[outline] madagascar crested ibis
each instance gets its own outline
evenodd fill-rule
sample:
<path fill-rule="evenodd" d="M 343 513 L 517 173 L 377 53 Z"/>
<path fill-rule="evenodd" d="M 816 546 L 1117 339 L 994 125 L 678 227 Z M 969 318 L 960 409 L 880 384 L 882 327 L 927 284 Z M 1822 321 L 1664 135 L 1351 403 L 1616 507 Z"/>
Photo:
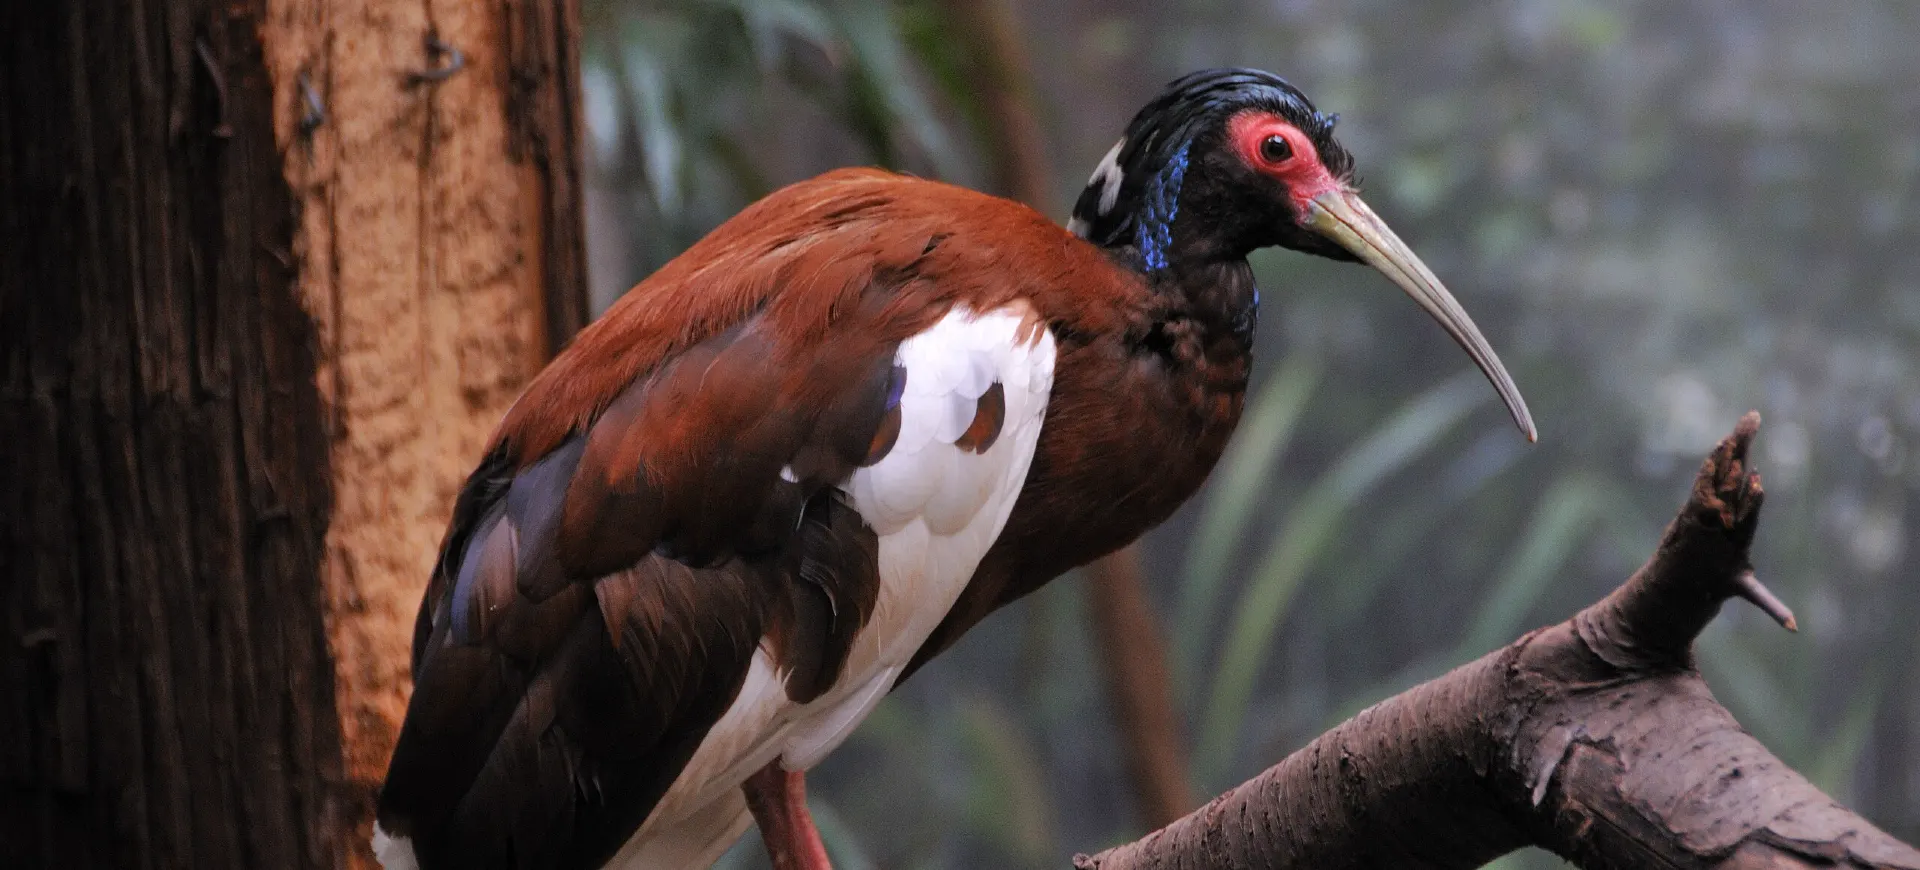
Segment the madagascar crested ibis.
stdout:
<path fill-rule="evenodd" d="M 1242 411 L 1259 298 L 1247 253 L 1273 245 L 1377 268 L 1438 320 L 1486 374 L 1529 439 L 1535 430 L 1519 392 L 1474 324 L 1437 279 L 1354 192 L 1352 156 L 1333 138 L 1334 121 L 1274 74 L 1233 68 L 1187 75 L 1143 108 L 1093 173 L 1064 230 L 1027 206 L 957 187 L 872 169 L 842 169 L 785 188 L 748 207 L 634 288 L 548 365 L 509 411 L 459 496 L 415 626 L 412 698 L 378 804 L 375 851 L 386 868 L 674 868 L 707 866 L 757 820 L 777 867 L 826 867 L 826 856 L 805 809 L 803 774 L 839 745 L 891 688 L 993 610 L 1137 538 L 1191 496 L 1218 458 Z"/>

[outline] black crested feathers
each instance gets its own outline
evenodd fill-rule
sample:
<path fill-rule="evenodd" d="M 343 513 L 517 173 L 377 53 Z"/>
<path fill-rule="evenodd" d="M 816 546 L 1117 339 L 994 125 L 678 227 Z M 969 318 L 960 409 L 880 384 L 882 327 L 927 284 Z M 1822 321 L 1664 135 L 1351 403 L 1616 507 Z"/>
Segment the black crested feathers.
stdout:
<path fill-rule="evenodd" d="M 1155 200 L 1154 191 L 1165 187 L 1163 173 L 1181 173 L 1198 155 L 1189 152 L 1196 145 L 1218 147 L 1219 141 L 1205 138 L 1218 133 L 1227 117 L 1245 108 L 1268 108 L 1294 124 L 1312 140 L 1325 166 L 1338 178 L 1352 178 L 1353 158 L 1332 136 L 1337 116 L 1319 113 L 1305 95 L 1277 75 L 1255 69 L 1230 68 L 1199 71 L 1177 79 L 1133 117 L 1111 166 L 1103 162 L 1075 203 L 1070 228 L 1094 244 L 1111 248 L 1135 245 L 1141 238 L 1141 224 L 1148 212 L 1167 214 L 1166 204 Z M 1162 231 L 1154 228 L 1148 239 Z"/>

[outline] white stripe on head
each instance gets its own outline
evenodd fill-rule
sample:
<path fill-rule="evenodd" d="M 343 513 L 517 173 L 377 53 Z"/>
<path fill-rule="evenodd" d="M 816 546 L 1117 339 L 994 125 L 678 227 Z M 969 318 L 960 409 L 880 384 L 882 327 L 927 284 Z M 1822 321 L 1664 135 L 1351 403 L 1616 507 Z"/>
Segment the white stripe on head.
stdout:
<path fill-rule="evenodd" d="M 1089 179 L 1088 186 L 1102 185 L 1097 214 L 1103 216 L 1109 213 L 1117 203 L 1123 180 L 1123 172 L 1117 163 L 1127 140 L 1123 136 L 1106 154 L 1096 168 Z"/>

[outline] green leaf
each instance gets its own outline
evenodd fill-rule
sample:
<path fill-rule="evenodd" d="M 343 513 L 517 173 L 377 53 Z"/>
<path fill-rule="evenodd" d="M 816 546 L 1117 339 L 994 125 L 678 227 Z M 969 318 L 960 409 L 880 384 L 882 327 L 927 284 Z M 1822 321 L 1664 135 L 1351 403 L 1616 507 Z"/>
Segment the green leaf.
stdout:
<path fill-rule="evenodd" d="M 665 215 L 678 216 L 682 208 L 681 186 L 683 155 L 683 137 L 672 111 L 667 77 L 656 54 L 636 47 L 626 53 L 624 71 L 637 100 L 636 117 L 647 182 L 657 207 Z"/>
<path fill-rule="evenodd" d="M 915 81 L 907 50 L 891 10 L 884 5 L 842 4 L 838 18 L 852 51 L 855 99 L 854 112 L 864 112 L 869 117 L 849 119 L 856 133 L 863 134 L 877 158 L 886 164 L 898 163 L 898 154 L 892 139 L 892 128 L 897 125 L 923 150 L 937 177 L 954 178 L 961 163 L 949 136 Z"/>
<path fill-rule="evenodd" d="M 1487 594 L 1473 622 L 1455 649 L 1455 661 L 1468 661 L 1512 640 L 1524 626 L 1525 620 L 1557 578 L 1580 542 L 1626 501 L 1609 484 L 1575 471 L 1562 477 L 1545 491 L 1519 544 Z"/>
<path fill-rule="evenodd" d="M 1357 618 L 1392 577 L 1403 572 L 1416 545 L 1443 546 L 1440 542 L 1428 541 L 1428 536 L 1446 520 L 1472 508 L 1469 500 L 1493 488 L 1496 499 L 1500 495 L 1494 485 L 1500 476 L 1515 466 L 1522 453 L 1503 451 L 1487 470 L 1424 491 L 1424 497 L 1403 502 L 1370 528 L 1370 533 L 1359 552 L 1344 552 L 1351 559 L 1340 582 L 1329 589 L 1325 601 L 1325 616 L 1340 625 Z M 1506 432 L 1499 432 L 1498 438 L 1510 437 Z"/>
<path fill-rule="evenodd" d="M 1329 472 L 1317 479 L 1287 516 L 1277 540 L 1262 559 L 1238 605 L 1202 718 L 1201 735 L 1195 761 L 1199 783 L 1213 783 L 1230 765 L 1259 671 L 1270 653 L 1276 634 L 1300 582 L 1338 531 L 1344 515 L 1382 482 L 1430 449 L 1488 395 L 1477 373 L 1461 373 L 1408 403 L 1389 421 L 1343 455 Z"/>
<path fill-rule="evenodd" d="M 1863 687 L 1849 703 L 1844 717 L 1837 728 L 1832 729 L 1816 750 L 1812 760 L 1805 770 L 1808 779 L 1825 792 L 1845 798 L 1847 787 L 1871 736 L 1875 717 L 1887 687 L 1883 668 L 1874 668 L 1875 674 L 1861 683 Z"/>
<path fill-rule="evenodd" d="M 1235 546 L 1241 539 L 1261 493 L 1269 486 L 1273 469 L 1289 443 L 1307 401 L 1321 379 L 1321 366 L 1316 359 L 1297 353 L 1283 359 L 1249 409 L 1214 474 L 1215 480 L 1186 551 L 1186 564 L 1174 632 L 1176 667 L 1182 685 L 1193 685 L 1205 653 L 1204 647 L 1219 596 L 1232 567 L 1238 562 Z"/>
<path fill-rule="evenodd" d="M 1766 667 L 1764 659 L 1754 653 L 1737 633 L 1718 625 L 1712 626 L 1695 641 L 1694 650 L 1713 690 L 1735 714 L 1745 728 L 1777 755 L 1792 764 L 1813 755 L 1812 728 L 1798 712 L 1800 705 L 1791 700 L 1786 681 Z"/>
<path fill-rule="evenodd" d="M 763 75 L 774 75 L 784 60 L 782 40 L 789 37 L 798 39 L 815 47 L 832 59 L 837 59 L 843 50 L 841 38 L 826 12 L 816 4 L 793 0 L 718 0 L 720 6 L 731 9 L 738 14 L 750 43 L 755 61 Z"/>
<path fill-rule="evenodd" d="M 969 766 L 976 784 L 969 802 L 973 829 L 994 839 L 999 845 L 1027 865 L 1036 866 L 1057 854 L 1052 823 L 1055 814 L 1049 781 L 1042 775 L 1045 768 L 1021 721 L 990 695 L 972 695 L 959 707 L 965 744 L 973 758 Z"/>

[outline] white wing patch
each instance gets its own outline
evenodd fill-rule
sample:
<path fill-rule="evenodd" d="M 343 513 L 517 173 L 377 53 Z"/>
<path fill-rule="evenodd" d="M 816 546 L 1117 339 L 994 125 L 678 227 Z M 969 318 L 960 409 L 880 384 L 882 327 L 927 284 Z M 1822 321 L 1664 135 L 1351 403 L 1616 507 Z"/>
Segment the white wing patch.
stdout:
<path fill-rule="evenodd" d="M 744 830 L 745 810 L 738 787 L 748 776 L 777 759 L 789 770 L 807 770 L 837 748 L 888 692 L 901 671 L 953 605 L 1006 522 L 1028 474 L 1050 393 L 1055 359 L 1054 339 L 1024 301 L 980 315 L 957 307 L 934 326 L 899 345 L 894 362 L 906 371 L 898 438 L 880 461 L 855 473 L 840 489 L 878 537 L 880 588 L 873 614 L 861 631 L 835 685 L 809 704 L 795 704 L 785 694 L 784 679 L 763 644 L 735 701 L 709 733 L 648 819 L 607 867 L 637 868 L 713 860 Z M 1002 411 L 983 442 L 976 424 L 993 405 Z"/>

